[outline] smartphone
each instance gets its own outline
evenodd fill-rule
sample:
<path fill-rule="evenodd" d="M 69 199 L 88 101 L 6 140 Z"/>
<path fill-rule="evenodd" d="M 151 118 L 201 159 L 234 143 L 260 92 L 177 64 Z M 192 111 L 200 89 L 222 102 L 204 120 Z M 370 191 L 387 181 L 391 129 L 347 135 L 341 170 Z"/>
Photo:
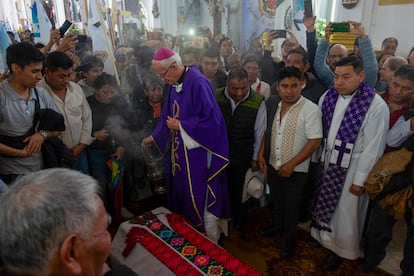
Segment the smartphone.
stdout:
<path fill-rule="evenodd" d="M 73 23 L 67 20 L 65 20 L 65 21 L 61 26 L 59 29 L 59 31 L 62 38 L 71 26 L 72 24 Z"/>
<path fill-rule="evenodd" d="M 305 17 L 313 17 L 313 13 L 312 0 L 304 0 L 304 13 Z"/>
<path fill-rule="evenodd" d="M 334 22 L 330 24 L 332 25 L 331 26 L 332 32 L 350 32 L 350 24 L 347 22 Z"/>
<path fill-rule="evenodd" d="M 270 37 L 274 38 L 272 39 L 281 38 L 286 38 L 286 30 L 271 30 L 270 33 Z"/>

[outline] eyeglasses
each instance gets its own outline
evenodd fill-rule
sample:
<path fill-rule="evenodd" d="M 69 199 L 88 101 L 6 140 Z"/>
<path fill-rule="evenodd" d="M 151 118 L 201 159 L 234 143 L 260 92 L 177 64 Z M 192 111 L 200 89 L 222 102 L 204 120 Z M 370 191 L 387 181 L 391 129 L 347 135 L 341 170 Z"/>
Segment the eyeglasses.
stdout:
<path fill-rule="evenodd" d="M 159 75 L 162 79 L 165 78 L 165 77 L 168 73 L 172 65 L 176 63 L 177 62 L 172 62 L 167 68 L 164 72 L 165 73 L 159 73 Z"/>

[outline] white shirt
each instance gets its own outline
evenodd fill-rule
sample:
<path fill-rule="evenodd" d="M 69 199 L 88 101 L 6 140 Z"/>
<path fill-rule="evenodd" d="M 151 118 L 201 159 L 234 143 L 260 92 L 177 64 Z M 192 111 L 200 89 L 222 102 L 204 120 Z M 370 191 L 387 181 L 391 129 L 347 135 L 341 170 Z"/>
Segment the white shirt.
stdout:
<path fill-rule="evenodd" d="M 264 97 L 266 101 L 270 96 L 271 94 L 270 86 L 266 82 L 262 81 L 258 78 L 257 78 L 255 83 L 252 84 L 251 87 L 254 90 Z M 257 88 L 259 85 L 260 82 L 260 91 L 257 91 Z"/>
<path fill-rule="evenodd" d="M 92 115 L 90 107 L 82 88 L 77 84 L 71 81 L 67 87 L 67 92 L 63 101 L 55 94 L 50 86 L 46 82 L 44 78 L 39 82 L 39 86 L 44 88 L 51 96 L 59 112 L 64 116 L 65 126 L 65 130 L 60 133 L 60 137 L 65 145 L 70 148 L 80 143 L 87 145 L 89 145 L 96 139 L 91 136 L 92 130 Z"/>
<path fill-rule="evenodd" d="M 405 120 L 404 116 L 400 116 L 396 122 L 390 130 L 388 131 L 387 136 L 387 145 L 391 147 L 400 147 L 403 143 L 410 135 L 414 133 L 411 129 L 411 119 Z"/>
<path fill-rule="evenodd" d="M 269 164 L 277 171 L 281 165 L 290 160 L 282 160 L 282 139 L 284 131 L 289 131 L 286 127 L 288 120 L 292 120 L 293 115 L 291 115 L 293 108 L 296 107 L 303 102 L 303 106 L 298 116 L 295 130 L 295 140 L 290 142 L 294 143 L 292 150 L 291 156 L 296 156 L 310 139 L 318 139 L 323 137 L 322 118 L 322 114 L 318 106 L 309 100 L 301 96 L 299 100 L 288 110 L 280 121 L 280 117 L 282 102 L 278 103 L 278 108 L 275 114 L 275 118 L 272 124 L 276 124 L 276 133 L 272 133 L 271 140 L 274 141 L 274 148 L 270 150 Z M 310 157 L 296 166 L 294 170 L 296 172 L 308 172 L 310 160 Z"/>

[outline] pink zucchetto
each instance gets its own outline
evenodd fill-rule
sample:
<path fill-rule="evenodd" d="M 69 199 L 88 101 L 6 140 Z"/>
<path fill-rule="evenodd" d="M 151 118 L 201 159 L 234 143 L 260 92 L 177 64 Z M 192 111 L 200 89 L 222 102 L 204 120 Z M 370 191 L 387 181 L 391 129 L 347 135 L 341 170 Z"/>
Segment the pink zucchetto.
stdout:
<path fill-rule="evenodd" d="M 171 49 L 167 48 L 159 48 L 154 55 L 153 60 L 156 61 L 161 61 L 171 57 L 175 54 Z"/>

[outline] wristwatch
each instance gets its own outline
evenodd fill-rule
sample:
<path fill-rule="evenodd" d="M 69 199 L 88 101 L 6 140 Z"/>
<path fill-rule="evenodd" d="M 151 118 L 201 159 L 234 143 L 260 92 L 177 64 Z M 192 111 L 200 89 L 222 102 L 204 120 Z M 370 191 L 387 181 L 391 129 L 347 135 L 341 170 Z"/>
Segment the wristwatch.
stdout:
<path fill-rule="evenodd" d="M 39 130 L 40 135 L 46 140 L 48 137 L 48 135 L 46 131 L 44 130 Z"/>

